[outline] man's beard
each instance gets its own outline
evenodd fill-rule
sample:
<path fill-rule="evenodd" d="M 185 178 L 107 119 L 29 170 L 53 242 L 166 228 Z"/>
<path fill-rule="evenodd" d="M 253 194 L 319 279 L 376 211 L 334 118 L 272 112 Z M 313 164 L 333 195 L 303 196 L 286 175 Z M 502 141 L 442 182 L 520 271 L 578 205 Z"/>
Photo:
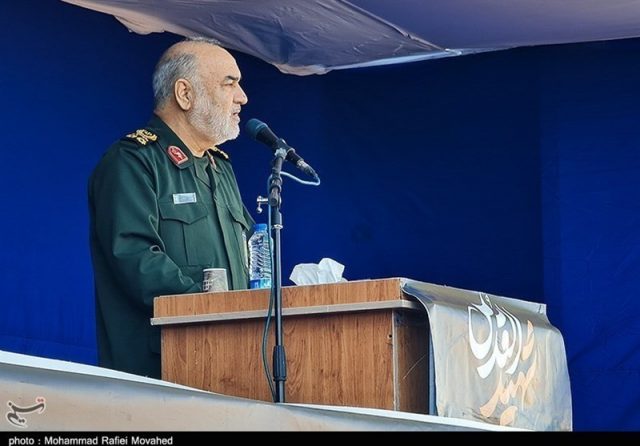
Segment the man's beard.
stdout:
<path fill-rule="evenodd" d="M 226 141 L 237 138 L 240 131 L 238 124 L 233 119 L 233 115 L 225 115 L 223 109 L 215 104 L 211 97 L 202 89 L 196 87 L 196 98 L 193 109 L 190 114 L 191 125 L 200 133 L 206 136 L 212 140 L 214 145 L 222 144 Z"/>

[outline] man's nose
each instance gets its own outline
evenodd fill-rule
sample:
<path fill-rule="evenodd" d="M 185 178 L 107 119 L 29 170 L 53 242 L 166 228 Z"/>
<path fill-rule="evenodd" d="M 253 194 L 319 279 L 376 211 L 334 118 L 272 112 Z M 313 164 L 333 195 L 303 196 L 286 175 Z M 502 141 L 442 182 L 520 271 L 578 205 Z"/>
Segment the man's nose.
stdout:
<path fill-rule="evenodd" d="M 238 91 L 236 95 L 235 101 L 236 103 L 240 103 L 242 105 L 246 104 L 248 102 L 248 98 L 242 87 L 238 86 Z"/>

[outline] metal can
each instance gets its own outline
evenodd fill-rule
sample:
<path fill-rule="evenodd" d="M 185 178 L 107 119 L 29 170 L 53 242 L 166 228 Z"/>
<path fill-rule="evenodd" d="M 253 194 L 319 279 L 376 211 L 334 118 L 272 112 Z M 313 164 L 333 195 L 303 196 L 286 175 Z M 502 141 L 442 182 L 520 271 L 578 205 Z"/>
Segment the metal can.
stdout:
<path fill-rule="evenodd" d="M 217 292 L 228 291 L 228 286 L 227 273 L 225 268 L 207 268 L 203 270 L 203 283 L 202 288 L 204 292 Z"/>

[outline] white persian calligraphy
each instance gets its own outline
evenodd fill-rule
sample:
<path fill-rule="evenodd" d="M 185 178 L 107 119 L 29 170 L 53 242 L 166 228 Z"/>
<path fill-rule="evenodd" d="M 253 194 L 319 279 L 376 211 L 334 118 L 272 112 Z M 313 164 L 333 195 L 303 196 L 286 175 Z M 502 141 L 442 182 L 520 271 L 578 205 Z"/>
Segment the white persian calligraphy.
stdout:
<path fill-rule="evenodd" d="M 491 302 L 489 296 L 483 293 L 479 293 L 481 304 L 473 304 L 468 307 L 468 328 L 470 348 L 474 356 L 483 362 L 477 369 L 478 374 L 483 379 L 489 376 L 496 366 L 509 374 L 513 374 L 517 369 L 523 346 L 523 332 L 521 322 L 509 311 Z"/>

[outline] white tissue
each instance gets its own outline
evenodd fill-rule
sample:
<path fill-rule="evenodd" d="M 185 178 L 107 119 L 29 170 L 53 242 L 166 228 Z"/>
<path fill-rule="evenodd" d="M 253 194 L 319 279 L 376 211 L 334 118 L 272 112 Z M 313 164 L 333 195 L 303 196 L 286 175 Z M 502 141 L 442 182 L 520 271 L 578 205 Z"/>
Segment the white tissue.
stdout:
<path fill-rule="evenodd" d="M 330 258 L 324 258 L 317 264 L 307 263 L 295 265 L 289 278 L 297 285 L 304 285 L 321 284 L 343 282 L 347 282 L 342 276 L 344 269 L 343 265 Z"/>

